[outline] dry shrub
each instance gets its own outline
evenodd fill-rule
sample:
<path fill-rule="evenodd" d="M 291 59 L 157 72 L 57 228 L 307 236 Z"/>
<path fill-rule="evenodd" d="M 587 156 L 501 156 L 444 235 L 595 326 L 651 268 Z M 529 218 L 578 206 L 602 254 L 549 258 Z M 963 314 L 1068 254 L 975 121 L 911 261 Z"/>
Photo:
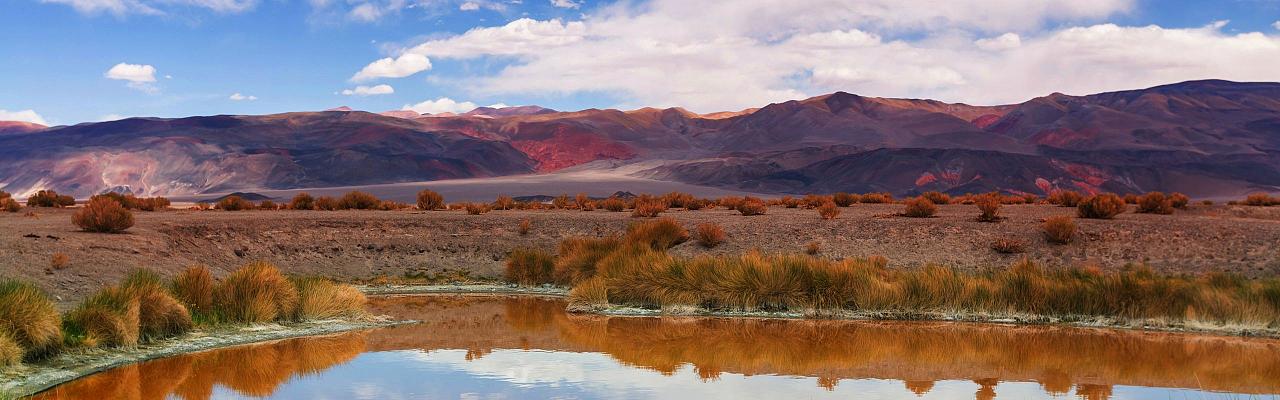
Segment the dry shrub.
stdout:
<path fill-rule="evenodd" d="M 75 205 L 75 200 L 70 196 L 57 194 L 57 192 L 52 190 L 40 190 L 27 198 L 27 207 L 66 207 Z"/>
<path fill-rule="evenodd" d="M 490 211 L 489 205 L 482 203 L 467 203 L 464 207 L 468 215 L 479 215 L 484 214 Z"/>
<path fill-rule="evenodd" d="M 726 238 L 725 232 L 718 224 L 712 223 L 702 223 L 697 226 L 694 233 L 694 237 L 698 244 L 705 248 L 713 248 L 724 242 Z"/>
<path fill-rule="evenodd" d="M 348 209 L 365 210 L 378 209 L 382 202 L 376 197 L 371 194 L 359 191 L 352 191 L 345 194 L 339 199 L 338 206 L 341 209 Z"/>
<path fill-rule="evenodd" d="M 690 203 L 696 202 L 697 199 L 691 194 L 680 192 L 672 192 L 663 196 L 663 199 L 667 202 L 669 207 L 674 208 L 687 208 Z"/>
<path fill-rule="evenodd" d="M 111 347 L 133 347 L 139 342 L 140 312 L 139 299 L 119 287 L 107 287 L 85 299 L 65 317 L 66 333 L 71 336 L 74 342 L 86 347 L 104 346 Z"/>
<path fill-rule="evenodd" d="M 831 201 L 827 201 L 817 208 L 818 214 L 822 219 L 829 220 L 836 218 L 840 213 L 841 211 L 837 205 Z"/>
<path fill-rule="evenodd" d="M 1023 203 L 1026 204 L 1037 204 L 1040 200 L 1039 196 L 1030 193 L 1026 193 L 1022 195 Z"/>
<path fill-rule="evenodd" d="M 269 200 L 264 200 L 259 203 L 257 208 L 263 210 L 278 210 L 278 205 L 274 201 L 267 199 Z"/>
<path fill-rule="evenodd" d="M 765 214 L 767 210 L 767 206 L 763 200 L 753 197 L 746 197 L 739 201 L 734 208 L 742 215 L 747 216 L 761 215 Z"/>
<path fill-rule="evenodd" d="M 987 194 L 974 197 L 974 203 L 980 211 L 980 215 L 978 217 L 978 221 L 985 222 L 997 222 L 1002 218 L 998 216 L 1001 205 L 1001 202 L 998 195 L 994 194 Z"/>
<path fill-rule="evenodd" d="M 818 255 L 821 251 L 821 244 L 816 241 L 810 241 L 805 246 L 805 253 L 811 255 Z"/>
<path fill-rule="evenodd" d="M 929 200 L 923 197 L 909 198 L 903 202 L 904 208 L 903 216 L 915 218 L 923 218 L 932 217 L 937 211 L 937 207 Z"/>
<path fill-rule="evenodd" d="M 645 245 L 656 250 L 664 250 L 689 240 L 689 233 L 676 220 L 669 218 L 662 218 L 657 220 L 634 223 L 630 225 L 624 238 L 629 243 Z"/>
<path fill-rule="evenodd" d="M 832 200 L 837 206 L 842 207 L 848 207 L 855 203 L 859 202 L 859 197 L 856 195 L 844 192 L 839 192 L 832 195 Z"/>
<path fill-rule="evenodd" d="M 228 275 L 214 290 L 214 307 L 224 321 L 239 323 L 262 323 L 286 319 L 295 315 L 299 300 L 297 291 L 291 282 L 273 265 L 266 262 L 261 261 L 248 264 Z"/>
<path fill-rule="evenodd" d="M 52 270 L 60 270 L 66 268 L 69 264 L 70 261 L 69 256 L 63 253 L 54 253 L 51 258 L 50 266 Z"/>
<path fill-rule="evenodd" d="M 175 336 L 189 331 L 193 326 L 192 318 L 187 308 L 167 291 L 162 279 L 153 272 L 145 270 L 134 270 L 123 282 L 121 288 L 127 294 L 137 299 L 139 306 L 139 333 L 143 339 L 150 340 Z"/>
<path fill-rule="evenodd" d="M 1179 209 L 1186 209 L 1190 202 L 1190 198 L 1184 194 L 1176 192 L 1169 195 L 1169 199 L 1173 207 Z"/>
<path fill-rule="evenodd" d="M 176 298 L 197 318 L 209 315 L 213 310 L 214 294 L 215 286 L 213 276 L 209 269 L 203 266 L 192 266 L 184 270 L 171 282 L 170 289 Z"/>
<path fill-rule="evenodd" d="M 417 207 L 422 210 L 437 210 L 445 207 L 445 201 L 442 195 L 429 189 L 423 189 L 417 193 L 416 200 Z"/>
<path fill-rule="evenodd" d="M 288 208 L 296 210 L 311 210 L 315 208 L 315 199 L 309 194 L 305 192 L 300 192 L 293 197 L 290 202 Z"/>
<path fill-rule="evenodd" d="M 513 198 L 509 196 L 505 195 L 499 195 L 494 202 L 494 209 L 499 210 L 509 210 L 514 208 L 515 202 Z"/>
<path fill-rule="evenodd" d="M 1130 193 L 1129 194 L 1125 194 L 1123 197 L 1125 203 L 1128 204 L 1138 204 L 1140 198 L 1141 197 L 1136 194 Z"/>
<path fill-rule="evenodd" d="M 579 192 L 581 193 L 576 194 L 573 200 L 574 207 L 581 210 L 585 210 L 589 206 L 594 208 L 594 204 L 588 195 L 584 192 Z"/>
<path fill-rule="evenodd" d="M 99 198 L 91 201 L 72 215 L 72 222 L 83 230 L 91 232 L 119 233 L 133 226 L 134 220 L 132 213 L 116 201 L 108 198 Z"/>
<path fill-rule="evenodd" d="M 604 238 L 567 238 L 560 243 L 557 257 L 554 264 L 554 281 L 561 284 L 575 284 L 595 276 L 597 265 L 602 259 L 619 248 L 621 241 L 615 237 L 608 237 Z"/>
<path fill-rule="evenodd" d="M 212 209 L 212 205 L 207 202 L 203 201 L 199 201 L 194 204 L 194 205 L 192 209 L 202 211 L 204 211 Z"/>
<path fill-rule="evenodd" d="M 801 201 L 803 207 L 812 209 L 820 207 L 824 204 L 828 202 L 833 202 L 833 196 L 828 196 L 813 194 L 807 194 Z"/>
<path fill-rule="evenodd" d="M 236 211 L 253 209 L 254 205 L 249 201 L 244 199 L 239 196 L 231 195 L 233 196 L 228 196 L 218 201 L 215 206 L 218 209 L 226 211 Z"/>
<path fill-rule="evenodd" d="M 717 200 L 716 203 L 721 207 L 731 210 L 736 210 L 738 206 L 743 200 L 743 198 L 735 196 L 726 196 Z"/>
<path fill-rule="evenodd" d="M 542 250 L 527 248 L 519 248 L 512 251 L 506 263 L 505 276 L 508 281 L 523 285 L 536 285 L 554 282 L 555 258 L 550 254 Z"/>
<path fill-rule="evenodd" d="M 943 205 L 951 203 L 951 197 L 947 194 L 935 191 L 931 191 L 923 194 L 920 196 L 927 199 L 931 202 L 936 205 Z"/>
<path fill-rule="evenodd" d="M 1149 192 L 1139 198 L 1137 203 L 1136 212 L 1140 213 L 1163 214 L 1173 214 L 1173 201 L 1163 193 L 1159 192 Z"/>
<path fill-rule="evenodd" d="M 20 210 L 22 206 L 15 199 L 9 198 L 0 199 L 0 210 L 8 212 L 12 212 L 16 213 Z"/>
<path fill-rule="evenodd" d="M 1266 193 L 1250 193 L 1241 204 L 1249 206 L 1270 206 L 1280 204 L 1280 199 L 1272 197 Z"/>
<path fill-rule="evenodd" d="M 687 210 L 692 211 L 696 211 L 711 206 L 711 201 L 704 199 L 698 199 L 694 198 L 696 199 L 691 199 L 685 202 L 684 207 Z"/>
<path fill-rule="evenodd" d="M 881 192 L 883 193 L 868 193 L 861 195 L 859 199 L 861 203 L 870 204 L 881 204 L 892 203 L 893 199 L 891 194 Z"/>
<path fill-rule="evenodd" d="M 26 357 L 45 355 L 57 349 L 62 342 L 61 319 L 51 298 L 33 284 L 14 280 L 0 280 L 0 335 L 5 335 L 21 348 Z"/>
<path fill-rule="evenodd" d="M 1072 239 L 1076 230 L 1076 225 L 1073 219 L 1069 216 L 1054 216 L 1046 219 L 1042 226 L 1043 233 L 1047 241 L 1051 243 L 1062 244 L 1068 244 Z"/>
<path fill-rule="evenodd" d="M 9 193 L 3 190 L 0 190 L 0 199 L 12 198 L 10 197 L 13 196 Z"/>
<path fill-rule="evenodd" d="M 562 194 L 552 199 L 552 206 L 556 209 L 568 209 L 570 204 L 569 198 L 567 194 Z"/>
<path fill-rule="evenodd" d="M 357 289 L 349 285 L 338 284 L 323 278 L 310 277 L 294 279 L 293 282 L 298 294 L 298 305 L 295 317 L 300 320 L 324 320 L 338 318 L 350 318 L 364 316 L 367 297 Z"/>
<path fill-rule="evenodd" d="M 526 235 L 530 232 L 532 225 L 531 220 L 527 219 L 521 219 L 518 226 L 517 231 L 520 235 Z"/>
<path fill-rule="evenodd" d="M 339 210 L 339 204 L 338 200 L 332 197 L 328 196 L 321 196 L 315 200 L 314 206 L 316 210 L 332 211 Z"/>
<path fill-rule="evenodd" d="M 662 212 L 667 210 L 667 204 L 663 199 L 647 198 L 642 199 L 637 199 L 635 207 L 632 214 L 632 217 L 637 217 L 650 218 L 657 217 Z"/>
<path fill-rule="evenodd" d="M 1083 195 L 1075 191 L 1063 190 L 1056 190 L 1051 193 L 1047 199 L 1049 203 L 1064 207 L 1076 207 L 1083 198 Z"/>
<path fill-rule="evenodd" d="M 625 210 L 626 206 L 626 202 L 619 198 L 615 197 L 611 197 L 601 201 L 599 205 L 604 209 L 613 212 L 621 212 Z"/>
<path fill-rule="evenodd" d="M 1024 253 L 1026 249 L 1025 248 L 1027 244 L 1026 241 L 1014 238 L 1004 237 L 996 239 L 992 244 L 991 248 L 998 253 L 1007 254 L 1011 254 Z"/>
<path fill-rule="evenodd" d="M 1114 194 L 1108 193 L 1094 195 L 1080 202 L 1077 206 L 1077 215 L 1082 218 L 1099 219 L 1111 219 L 1123 212 L 1126 207 L 1122 198 Z"/>

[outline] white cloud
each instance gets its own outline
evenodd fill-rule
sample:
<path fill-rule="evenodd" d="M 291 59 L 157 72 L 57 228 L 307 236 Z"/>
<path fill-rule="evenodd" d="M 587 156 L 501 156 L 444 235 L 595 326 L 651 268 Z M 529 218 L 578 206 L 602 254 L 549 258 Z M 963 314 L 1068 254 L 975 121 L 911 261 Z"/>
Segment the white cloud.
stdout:
<path fill-rule="evenodd" d="M 480 9 L 480 5 L 473 1 L 468 1 L 463 3 L 459 6 L 459 10 L 466 11 L 474 11 Z"/>
<path fill-rule="evenodd" d="M 238 92 L 229 96 L 228 99 L 234 101 L 253 101 L 259 99 L 255 96 L 251 95 L 244 95 Z"/>
<path fill-rule="evenodd" d="M 48 126 L 49 124 L 45 119 L 33 110 L 8 111 L 0 108 L 0 121 L 18 121 L 31 123 Z"/>
<path fill-rule="evenodd" d="M 221 13 L 237 13 L 249 10 L 255 7 L 260 0 L 39 0 L 43 3 L 62 4 L 70 6 L 78 12 L 92 15 L 106 13 L 121 16 L 128 14 L 161 15 L 176 7 L 189 7 L 202 8 Z"/>
<path fill-rule="evenodd" d="M 351 78 L 352 81 L 365 81 L 380 78 L 399 78 L 408 76 L 419 72 L 428 70 L 433 66 L 427 57 L 421 54 L 407 53 L 395 58 L 384 58 L 369 64 Z"/>
<path fill-rule="evenodd" d="M 340 94 L 350 96 L 354 95 L 357 96 L 369 96 L 390 94 L 394 93 L 394 89 L 392 86 L 384 84 L 380 84 L 371 87 L 362 85 L 358 86 L 353 89 L 346 89 L 340 92 Z"/>
<path fill-rule="evenodd" d="M 140 64 L 130 64 L 122 62 L 111 67 L 104 75 L 108 79 L 128 81 L 127 86 L 133 89 L 153 94 L 158 92 L 158 88 L 154 85 L 156 68 L 150 65 Z"/>
<path fill-rule="evenodd" d="M 1271 26 L 1278 30 L 1280 30 L 1280 20 L 1278 20 Z"/>
<path fill-rule="evenodd" d="M 991 51 L 996 51 L 1007 50 L 1019 47 L 1021 44 L 1021 37 L 1015 33 L 1006 33 L 997 37 L 976 40 L 975 43 L 980 49 Z"/>
<path fill-rule="evenodd" d="M 957 0 L 941 2 L 794 0 L 789 7 L 779 8 L 774 1 L 694 2 L 679 0 L 654 0 L 642 3 L 600 7 L 579 21 L 519 19 L 500 26 L 477 28 L 456 35 L 430 39 L 399 54 L 417 54 L 435 61 L 501 58 L 505 65 L 494 72 L 462 76 L 470 96 L 608 93 L 620 97 L 620 106 L 685 106 L 700 112 L 738 109 L 841 90 L 874 96 L 921 97 L 982 104 L 1015 102 L 1057 91 L 1079 94 L 1141 87 L 1193 79 L 1280 80 L 1280 36 L 1256 32 L 1232 33 L 1219 22 L 1201 28 L 1123 27 L 1099 22 L 1107 17 L 1130 10 L 1133 0 L 1095 0 L 1068 2 L 1044 0 Z M 436 75 L 430 78 L 446 82 L 450 77 Z M 391 62 L 386 58 L 365 68 Z"/>
<path fill-rule="evenodd" d="M 435 100 L 428 100 L 416 104 L 403 106 L 401 110 L 409 110 L 421 114 L 458 113 L 464 113 L 475 109 L 478 106 L 472 102 L 458 102 L 446 97 L 442 97 Z"/>
<path fill-rule="evenodd" d="M 129 118 L 119 114 L 111 113 L 112 114 L 107 114 L 99 117 L 96 122 L 102 122 L 122 120 L 122 119 Z"/>
<path fill-rule="evenodd" d="M 550 0 L 550 2 L 554 7 L 575 9 L 579 8 L 581 4 L 573 0 Z"/>
<path fill-rule="evenodd" d="M 496 103 L 488 106 L 486 107 L 497 109 L 507 108 L 511 106 L 504 103 Z"/>

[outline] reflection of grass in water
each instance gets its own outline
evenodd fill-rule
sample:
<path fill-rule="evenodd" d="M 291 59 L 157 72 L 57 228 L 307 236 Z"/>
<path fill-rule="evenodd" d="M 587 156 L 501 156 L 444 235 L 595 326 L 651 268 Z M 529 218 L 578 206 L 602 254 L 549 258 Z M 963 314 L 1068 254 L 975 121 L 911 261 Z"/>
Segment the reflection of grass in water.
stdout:
<path fill-rule="evenodd" d="M 159 400 L 171 394 L 187 400 L 207 399 L 211 397 L 215 385 L 222 385 L 246 396 L 263 397 L 269 396 L 281 385 L 293 378 L 313 374 L 349 361 L 364 351 L 364 332 L 327 337 L 294 339 L 267 344 L 238 347 L 173 357 L 122 367 L 81 379 L 36 396 L 36 400 L 81 399 Z"/>

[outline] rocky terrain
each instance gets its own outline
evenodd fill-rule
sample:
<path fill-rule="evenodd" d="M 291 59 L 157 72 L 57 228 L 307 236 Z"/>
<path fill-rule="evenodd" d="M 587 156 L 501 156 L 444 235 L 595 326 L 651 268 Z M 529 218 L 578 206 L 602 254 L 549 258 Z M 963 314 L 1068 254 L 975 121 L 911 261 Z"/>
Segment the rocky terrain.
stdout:
<path fill-rule="evenodd" d="M 506 252 L 525 245 L 553 251 L 563 237 L 620 234 L 634 220 L 628 213 L 569 211 L 496 211 L 476 216 L 457 211 L 243 211 L 173 211 L 136 213 L 137 224 L 123 235 L 79 232 L 70 222 L 71 209 L 35 209 L 36 216 L 0 212 L 0 254 L 5 254 L 0 275 L 33 280 L 67 303 L 123 277 L 131 268 L 146 267 L 170 276 L 188 265 L 207 264 L 219 275 L 251 260 L 269 260 L 292 274 L 328 276 L 352 281 L 382 278 L 492 278 L 501 276 Z M 1080 220 L 1077 239 L 1069 245 L 1050 245 L 1041 237 L 1040 224 L 1044 217 L 1074 213 L 1074 209 L 1042 205 L 1005 206 L 1001 213 L 1009 218 L 999 223 L 976 222 L 977 209 L 970 205 L 942 205 L 936 218 L 897 217 L 903 206 L 859 204 L 844 210 L 836 220 L 824 221 L 812 210 L 772 207 L 765 216 L 745 217 L 726 209 L 664 212 L 690 229 L 706 221 L 721 224 L 728 236 L 727 243 L 710 250 L 689 242 L 672 248 L 673 254 L 736 253 L 757 249 L 766 252 L 801 252 L 811 241 L 819 244 L 821 256 L 835 258 L 881 255 L 889 258 L 891 268 L 914 268 L 933 263 L 972 270 L 1006 267 L 1024 256 L 1053 267 L 1091 265 L 1114 270 L 1130 263 L 1143 263 L 1166 273 L 1226 271 L 1253 277 L 1270 277 L 1280 273 L 1280 207 L 1198 206 L 1170 215 L 1122 214 L 1114 220 Z M 1027 241 L 1026 255 L 1004 255 L 989 248 L 997 237 L 1019 238 Z M 50 262 L 55 252 L 68 255 L 68 265 L 54 270 Z M 523 218 L 532 221 L 530 234 L 521 236 L 516 229 Z"/>

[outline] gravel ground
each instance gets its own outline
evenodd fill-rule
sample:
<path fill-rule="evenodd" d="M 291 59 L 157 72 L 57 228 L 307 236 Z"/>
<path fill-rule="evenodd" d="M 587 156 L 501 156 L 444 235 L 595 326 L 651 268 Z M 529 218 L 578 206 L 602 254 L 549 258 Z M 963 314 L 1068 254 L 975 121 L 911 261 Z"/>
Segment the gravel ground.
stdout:
<path fill-rule="evenodd" d="M 634 219 L 627 213 L 568 211 L 496 211 L 474 217 L 459 211 L 338 211 L 176 211 L 136 213 L 137 224 L 124 235 L 78 232 L 70 222 L 71 209 L 35 209 L 35 217 L 17 213 L 0 213 L 0 275 L 33 280 L 58 297 L 63 307 L 108 283 L 116 282 L 132 268 L 143 267 L 171 276 L 189 265 L 204 264 L 221 275 L 250 260 L 271 260 L 287 272 L 355 280 L 402 276 L 494 278 L 501 275 L 505 253 L 521 245 L 554 250 L 560 239 L 571 236 L 598 236 L 621 233 Z M 1001 212 L 1007 219 L 998 223 L 976 222 L 977 209 L 970 205 L 943 205 L 936 217 L 919 219 L 895 216 L 903 206 L 890 204 L 847 207 L 836 220 L 822 221 L 814 210 L 773 208 L 764 216 L 745 217 L 726 209 L 666 212 L 690 229 L 709 221 L 723 226 L 729 241 L 709 251 L 689 242 L 673 248 L 674 254 L 737 253 L 757 249 L 766 252 L 798 252 L 811 242 L 819 243 L 822 256 L 836 258 L 882 255 L 889 259 L 891 268 L 913 268 L 933 263 L 970 270 L 1003 268 L 1025 256 L 1051 266 L 1095 265 L 1104 269 L 1118 269 L 1129 263 L 1146 263 L 1158 271 L 1170 273 L 1228 271 L 1252 277 L 1280 276 L 1280 207 L 1199 206 L 1170 215 L 1123 214 L 1113 220 L 1080 220 L 1078 237 L 1069 245 L 1050 245 L 1043 240 L 1038 227 L 1046 216 L 1073 214 L 1074 210 L 1045 205 L 1005 206 Z M 1026 255 L 997 254 L 989 246 L 998 237 L 1015 237 L 1027 241 Z M 66 254 L 70 261 L 64 268 L 53 269 L 50 260 L 55 253 Z M 522 218 L 532 221 L 532 232 L 521 236 L 516 230 Z"/>

